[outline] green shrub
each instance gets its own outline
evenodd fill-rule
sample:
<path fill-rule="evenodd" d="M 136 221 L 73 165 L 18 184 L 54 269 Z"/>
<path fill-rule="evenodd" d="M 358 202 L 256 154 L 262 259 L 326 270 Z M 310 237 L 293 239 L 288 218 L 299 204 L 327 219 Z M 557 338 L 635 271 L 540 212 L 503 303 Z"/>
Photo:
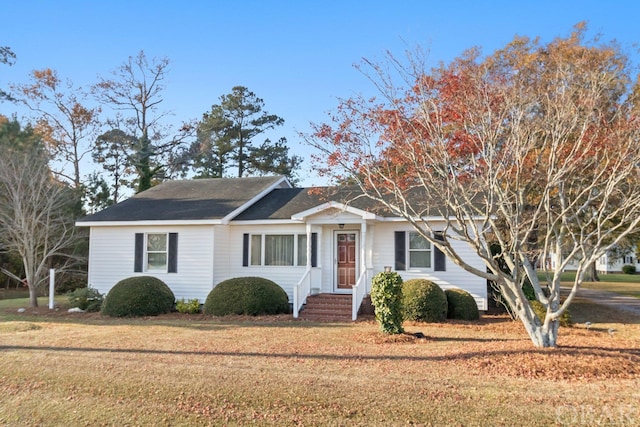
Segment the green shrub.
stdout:
<path fill-rule="evenodd" d="M 100 311 L 104 298 L 102 294 L 92 287 L 88 286 L 88 287 L 79 288 L 67 293 L 69 303 L 72 308 L 78 308 L 90 312 L 96 312 Z"/>
<path fill-rule="evenodd" d="M 191 299 L 187 301 L 181 299 L 176 302 L 176 310 L 181 313 L 195 314 L 200 312 L 200 303 L 198 299 Z"/>
<path fill-rule="evenodd" d="M 479 312 L 476 301 L 470 293 L 461 289 L 447 289 L 445 292 L 448 307 L 447 312 L 447 318 L 451 319 L 468 320 L 479 320 Z"/>
<path fill-rule="evenodd" d="M 402 291 L 403 295 L 402 300 L 404 319 L 409 320 L 425 322 L 440 322 L 446 320 L 447 310 L 447 300 L 446 295 L 440 286 L 426 279 L 412 279 L 405 282 L 402 287 Z"/>
<path fill-rule="evenodd" d="M 376 319 L 380 326 L 382 332 L 386 334 L 400 334 L 404 332 L 402 325 L 402 286 L 403 282 L 401 276 L 395 272 L 380 272 L 373 277 L 371 287 L 371 301 L 373 306 Z"/>
<path fill-rule="evenodd" d="M 543 304 L 536 300 L 530 301 L 530 303 L 534 311 L 542 323 L 545 321 L 546 315 L 546 310 Z M 571 316 L 569 310 L 565 310 L 561 316 L 559 320 L 560 326 L 567 327 L 573 324 Z"/>
<path fill-rule="evenodd" d="M 622 268 L 622 272 L 625 274 L 635 274 L 637 270 L 635 265 L 623 265 Z"/>
<path fill-rule="evenodd" d="M 152 316 L 170 312 L 173 307 L 175 299 L 174 295 L 170 288 L 161 280 L 150 276 L 135 276 L 120 281 L 109 291 L 102 305 L 101 313 L 113 317 L 123 317 Z"/>
<path fill-rule="evenodd" d="M 267 279 L 258 277 L 240 277 L 226 280 L 219 283 L 208 295 L 203 308 L 203 313 L 218 316 L 234 314 L 243 315 L 252 315 L 288 313 L 289 309 L 288 297 L 285 291 L 277 284 Z"/>

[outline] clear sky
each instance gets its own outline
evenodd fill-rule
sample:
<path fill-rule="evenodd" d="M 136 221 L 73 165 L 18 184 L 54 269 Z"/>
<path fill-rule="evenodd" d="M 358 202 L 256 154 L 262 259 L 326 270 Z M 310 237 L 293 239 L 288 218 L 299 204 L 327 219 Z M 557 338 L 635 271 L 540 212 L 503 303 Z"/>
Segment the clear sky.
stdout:
<path fill-rule="evenodd" d="M 515 35 L 540 36 L 545 41 L 569 34 L 574 24 L 587 20 L 590 35 L 602 34 L 604 40 L 616 39 L 638 64 L 635 43 L 640 42 L 640 0 L 562 0 L 508 1 L 356 0 L 294 0 L 178 1 L 94 0 L 72 1 L 1 0 L 0 46 L 9 46 L 18 57 L 12 67 L 0 66 L 0 87 L 6 88 L 9 83 L 27 83 L 30 71 L 50 67 L 79 87 L 96 83 L 98 75 L 108 77 L 110 73 L 142 49 L 148 57 L 168 57 L 171 63 L 161 110 L 172 112 L 174 123 L 199 118 L 236 85 L 245 86 L 265 100 L 266 110 L 285 119 L 285 124 L 275 136 L 286 136 L 293 152 L 305 158 L 302 185 L 323 184 L 311 170 L 310 150 L 302 141 L 297 132 L 310 132 L 310 122 L 323 122 L 338 103 L 337 99 L 360 93 L 372 93 L 371 84 L 353 67 L 364 59 L 381 60 L 387 50 L 399 56 L 419 45 L 429 50 L 431 62 L 449 61 L 467 48 L 479 45 L 484 53 L 490 53 L 511 41 Z M 0 115 L 23 114 L 14 105 L 0 102 Z"/>

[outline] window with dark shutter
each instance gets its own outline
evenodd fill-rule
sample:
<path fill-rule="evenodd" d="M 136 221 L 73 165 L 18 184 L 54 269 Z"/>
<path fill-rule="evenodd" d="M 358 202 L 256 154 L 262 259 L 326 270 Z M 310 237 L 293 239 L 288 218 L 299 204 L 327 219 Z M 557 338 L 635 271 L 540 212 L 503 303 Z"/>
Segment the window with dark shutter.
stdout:
<path fill-rule="evenodd" d="M 395 271 L 402 271 L 406 270 L 406 233 L 403 231 L 395 231 Z"/>
<path fill-rule="evenodd" d="M 317 237 L 317 233 L 311 233 L 311 267 L 317 267 Z"/>
<path fill-rule="evenodd" d="M 144 252 L 144 233 L 135 233 L 134 266 L 134 272 L 143 272 Z"/>
<path fill-rule="evenodd" d="M 177 273 L 178 245 L 177 246 L 178 240 L 178 233 L 169 233 L 168 259 L 168 273 Z"/>
<path fill-rule="evenodd" d="M 438 248 L 434 244 L 434 271 L 446 271 L 446 257 L 444 253 Z M 434 232 L 434 238 L 441 241 L 443 240 L 443 236 L 441 232 Z"/>
<path fill-rule="evenodd" d="M 249 239 L 250 235 L 247 233 L 243 234 L 242 262 L 242 266 L 247 267 L 249 264 Z"/>

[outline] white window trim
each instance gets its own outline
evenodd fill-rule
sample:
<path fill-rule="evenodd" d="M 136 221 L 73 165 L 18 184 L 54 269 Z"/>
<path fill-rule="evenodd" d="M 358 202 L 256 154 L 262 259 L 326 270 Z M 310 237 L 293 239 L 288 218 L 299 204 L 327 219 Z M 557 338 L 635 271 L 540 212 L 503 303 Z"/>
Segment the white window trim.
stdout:
<path fill-rule="evenodd" d="M 412 231 L 408 231 L 405 239 L 406 243 L 406 265 L 407 271 L 434 272 L 435 257 L 434 252 L 435 254 L 434 246 L 431 242 L 427 241 L 431 247 L 428 249 L 410 249 L 411 238 L 411 234 L 421 235 L 417 232 Z M 430 252 L 430 267 L 415 267 L 411 266 L 411 252 Z"/>
<path fill-rule="evenodd" d="M 277 268 L 290 267 L 306 267 L 307 263 L 302 264 L 298 264 L 299 252 L 301 249 L 306 253 L 307 249 L 306 246 L 299 248 L 299 236 L 307 236 L 307 233 L 249 233 L 249 266 L 252 267 Z M 266 247 L 265 242 L 266 236 L 293 236 L 293 243 L 294 247 L 293 252 L 293 263 L 289 265 L 265 265 L 266 253 Z M 260 264 L 253 263 L 253 259 L 252 255 L 253 249 L 253 240 L 254 236 L 260 236 Z"/>
<path fill-rule="evenodd" d="M 169 255 L 169 233 L 155 232 L 145 233 L 144 250 L 144 272 L 161 272 L 168 273 Z M 148 247 L 148 243 L 149 235 L 165 235 L 165 251 L 149 251 Z M 163 267 L 150 268 L 149 261 L 149 253 L 165 253 L 165 262 Z"/>

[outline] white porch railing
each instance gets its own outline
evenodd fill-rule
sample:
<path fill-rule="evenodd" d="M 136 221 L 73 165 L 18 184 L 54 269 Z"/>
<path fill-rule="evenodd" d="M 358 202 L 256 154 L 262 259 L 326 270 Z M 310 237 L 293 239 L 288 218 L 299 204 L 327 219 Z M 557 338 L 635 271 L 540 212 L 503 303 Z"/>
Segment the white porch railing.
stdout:
<path fill-rule="evenodd" d="M 363 269 L 363 270 L 355 285 L 352 288 L 352 319 L 353 321 L 357 320 L 357 315 L 365 295 L 367 286 L 366 286 L 369 275 L 369 269 Z"/>
<path fill-rule="evenodd" d="M 299 317 L 299 312 L 305 302 L 307 297 L 310 293 L 311 289 L 311 268 L 307 268 L 304 274 L 298 283 L 294 286 L 293 291 L 293 315 L 294 319 Z"/>

